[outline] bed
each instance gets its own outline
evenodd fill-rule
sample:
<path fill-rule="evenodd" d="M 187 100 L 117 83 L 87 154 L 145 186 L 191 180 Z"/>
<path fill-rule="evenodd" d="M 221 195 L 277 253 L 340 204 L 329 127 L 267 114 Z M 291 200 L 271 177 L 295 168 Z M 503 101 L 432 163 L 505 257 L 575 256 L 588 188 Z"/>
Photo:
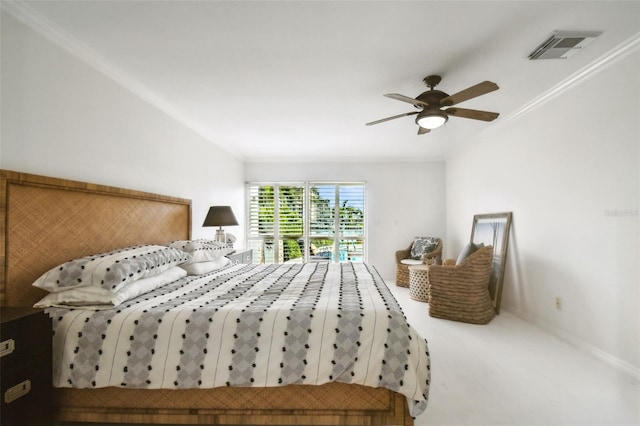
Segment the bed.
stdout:
<path fill-rule="evenodd" d="M 63 422 L 186 424 L 239 424 L 346 425 L 357 424 L 412 425 L 412 416 L 426 408 L 429 378 L 428 353 L 416 334 L 409 337 L 424 353 L 418 366 L 406 361 L 400 369 L 417 369 L 421 396 L 407 400 L 406 382 L 413 374 L 399 375 L 395 385 L 381 386 L 383 379 L 372 373 L 359 385 L 347 377 L 359 376 L 358 366 L 331 367 L 336 374 L 335 380 L 313 379 L 305 376 L 307 362 L 314 365 L 325 364 L 331 361 L 310 361 L 313 357 L 300 334 L 296 335 L 297 348 L 307 354 L 289 356 L 289 374 L 282 384 L 273 386 L 256 360 L 274 357 L 277 351 L 265 351 L 263 342 L 271 341 L 276 348 L 293 335 L 290 323 L 319 330 L 313 321 L 334 322 L 325 332 L 337 333 L 369 325 L 347 308 L 349 304 L 366 304 L 370 296 L 351 289 L 377 287 L 388 312 L 374 321 L 398 321 L 394 326 L 386 325 L 389 333 L 407 326 L 392 313 L 396 303 L 374 268 L 361 264 L 323 265 L 231 265 L 201 276 L 187 276 L 175 282 L 176 290 L 188 299 L 195 289 L 218 287 L 220 293 L 207 300 L 212 303 L 241 289 L 256 296 L 246 305 L 261 309 L 247 309 L 244 317 L 233 317 L 238 323 L 263 321 L 279 332 L 276 337 L 260 336 L 252 331 L 244 340 L 244 345 L 263 353 L 238 355 L 240 346 L 231 343 L 220 363 L 226 367 L 245 366 L 217 381 L 205 373 L 192 380 L 196 388 L 187 386 L 189 374 L 180 376 L 168 355 L 151 365 L 153 373 L 141 374 L 150 382 L 146 386 L 118 378 L 105 387 L 88 385 L 81 388 L 63 386 L 70 374 L 59 369 L 54 397 L 56 421 Z M 0 221 L 5 238 L 1 241 L 0 300 L 1 306 L 30 306 L 47 294 L 32 285 L 44 272 L 71 259 L 134 245 L 165 245 L 174 240 L 191 240 L 191 204 L 188 200 L 135 191 L 1 170 Z M 262 311 L 262 304 L 283 304 L 291 314 L 309 317 L 309 312 L 297 309 L 302 305 L 332 305 L 323 293 L 334 293 L 340 301 L 332 311 L 312 310 L 317 318 L 297 321 Z M 87 324 L 97 324 L 94 315 L 118 316 L 111 310 L 83 310 L 61 311 L 51 308 L 55 324 L 61 323 L 66 315 L 87 319 Z M 213 306 L 208 314 L 203 313 L 202 297 L 192 311 L 200 318 L 211 318 L 218 325 L 217 315 L 229 315 L 228 303 Z M 126 304 L 158 307 L 174 296 L 157 295 L 165 300 L 161 303 L 147 295 Z M 379 345 L 363 338 L 341 348 L 346 352 Z M 281 297 L 291 287 L 314 287 L 312 294 Z M 302 276 L 342 276 L 320 286 L 316 280 L 291 278 Z M 158 388 L 155 374 L 161 370 L 167 372 L 169 389 Z M 189 336 L 187 322 L 181 320 L 180 336 Z M 195 370 L 209 370 L 210 362 L 197 362 Z M 262 287 L 250 287 L 247 282 L 261 282 Z M 215 347 L 222 347 L 231 339 L 224 338 Z M 121 313 L 135 307 L 122 304 Z M 157 366 L 170 363 L 173 367 L 165 370 Z M 132 386 L 117 386 L 118 381 Z M 399 334 L 409 334 L 409 327 Z M 180 317 L 184 312 L 170 314 Z"/>

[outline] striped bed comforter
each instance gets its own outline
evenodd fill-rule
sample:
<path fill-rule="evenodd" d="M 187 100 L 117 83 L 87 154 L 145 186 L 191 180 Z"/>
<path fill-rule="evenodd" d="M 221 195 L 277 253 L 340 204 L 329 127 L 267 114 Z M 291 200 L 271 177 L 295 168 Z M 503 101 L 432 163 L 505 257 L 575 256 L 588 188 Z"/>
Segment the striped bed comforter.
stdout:
<path fill-rule="evenodd" d="M 372 266 L 359 263 L 308 263 L 273 265 L 233 265 L 209 274 L 186 277 L 111 309 L 95 311 L 76 309 L 47 308 L 54 323 L 54 387 L 95 388 L 112 386 L 130 388 L 208 388 L 224 386 L 267 387 L 294 384 L 321 384 L 333 381 L 388 388 L 406 396 L 413 417 L 426 409 L 430 376 L 430 365 L 427 343 L 407 322 L 401 309 L 378 273 Z"/>

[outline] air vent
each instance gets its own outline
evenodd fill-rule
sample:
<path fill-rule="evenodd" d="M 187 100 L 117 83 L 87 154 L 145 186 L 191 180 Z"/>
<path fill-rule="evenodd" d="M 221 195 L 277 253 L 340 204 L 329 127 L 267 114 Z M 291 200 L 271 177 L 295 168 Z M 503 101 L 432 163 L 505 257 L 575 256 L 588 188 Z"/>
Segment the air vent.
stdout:
<path fill-rule="evenodd" d="M 565 59 L 586 46 L 596 37 L 603 33 L 598 31 L 582 32 L 554 31 L 551 35 L 532 52 L 528 56 L 529 60 L 552 59 Z"/>

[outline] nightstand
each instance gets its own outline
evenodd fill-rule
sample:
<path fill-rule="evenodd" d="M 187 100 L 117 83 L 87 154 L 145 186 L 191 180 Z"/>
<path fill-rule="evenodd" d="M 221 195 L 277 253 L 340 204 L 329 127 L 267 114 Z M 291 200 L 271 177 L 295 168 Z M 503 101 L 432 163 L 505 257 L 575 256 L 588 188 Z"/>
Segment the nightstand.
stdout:
<path fill-rule="evenodd" d="M 225 256 L 230 259 L 234 264 L 252 264 L 252 249 L 239 250 Z"/>
<path fill-rule="evenodd" d="M 24 425 L 52 425 L 52 321 L 43 310 L 28 308 L 18 308 L 2 307 L 0 311 L 0 348 L 1 400 L 0 422 L 1 426 Z"/>

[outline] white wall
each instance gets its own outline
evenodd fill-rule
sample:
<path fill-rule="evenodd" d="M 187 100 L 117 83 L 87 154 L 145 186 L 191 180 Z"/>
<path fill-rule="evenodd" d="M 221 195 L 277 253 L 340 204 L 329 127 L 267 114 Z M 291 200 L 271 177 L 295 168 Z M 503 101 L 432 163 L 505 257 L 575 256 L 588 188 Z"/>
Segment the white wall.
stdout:
<path fill-rule="evenodd" d="M 7 14 L 2 12 L 1 64 L 2 68 L 0 168 L 121 187 L 193 199 L 193 237 L 209 237 L 214 235 L 214 229 L 201 226 L 209 206 L 218 204 L 231 205 L 240 219 L 244 216 L 243 163 L 119 85 L 98 71 Z M 234 227 L 233 232 L 243 240 L 243 227 Z"/>
<path fill-rule="evenodd" d="M 325 163 L 246 163 L 245 168 L 245 181 L 296 182 L 313 181 L 348 182 L 366 182 L 367 234 L 367 260 L 376 267 L 382 276 L 388 280 L 395 280 L 395 251 L 406 248 L 415 236 L 439 236 L 444 239 L 445 221 L 444 162 L 401 162 L 369 163 L 365 162 Z"/>
<path fill-rule="evenodd" d="M 637 374 L 640 369 L 640 248 L 640 216 L 639 211 L 640 185 L 640 55 L 637 50 L 631 54 L 613 63 L 527 114 L 468 143 L 466 149 L 447 159 L 447 252 L 454 256 L 469 238 L 472 216 L 478 213 L 513 211 L 513 222 L 502 306 Z M 555 297 L 562 299 L 561 310 L 556 310 Z"/>

